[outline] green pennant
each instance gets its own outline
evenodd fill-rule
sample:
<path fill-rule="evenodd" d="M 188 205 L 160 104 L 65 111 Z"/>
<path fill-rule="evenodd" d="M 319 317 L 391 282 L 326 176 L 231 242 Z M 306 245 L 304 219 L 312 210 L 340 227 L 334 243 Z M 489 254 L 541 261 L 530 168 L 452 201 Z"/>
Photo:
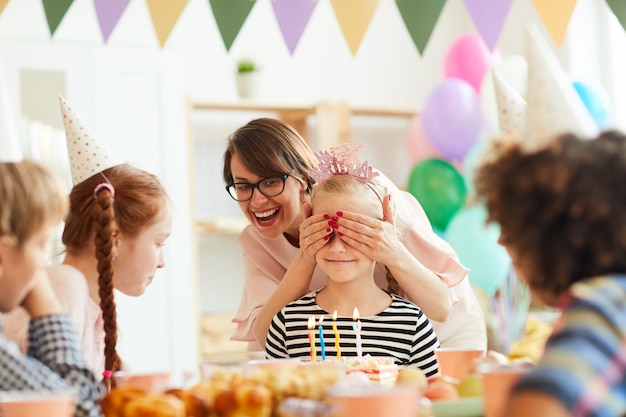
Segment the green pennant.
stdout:
<path fill-rule="evenodd" d="M 404 21 L 405 25 L 411 36 L 420 54 L 422 54 L 428 42 L 434 28 L 438 20 L 442 10 L 447 0 L 396 0 L 397 6 Z"/>
<path fill-rule="evenodd" d="M 229 51 L 243 24 L 247 18 L 252 8 L 256 2 L 255 0 L 209 0 L 216 22 L 227 50 Z"/>
<path fill-rule="evenodd" d="M 73 0 L 42 0 L 44 9 L 49 27 L 51 35 L 52 36 L 55 32 L 66 13 L 73 2 Z"/>
<path fill-rule="evenodd" d="M 619 21 L 624 29 L 626 29 L 626 1 L 622 0 L 606 0 L 608 4 Z"/>

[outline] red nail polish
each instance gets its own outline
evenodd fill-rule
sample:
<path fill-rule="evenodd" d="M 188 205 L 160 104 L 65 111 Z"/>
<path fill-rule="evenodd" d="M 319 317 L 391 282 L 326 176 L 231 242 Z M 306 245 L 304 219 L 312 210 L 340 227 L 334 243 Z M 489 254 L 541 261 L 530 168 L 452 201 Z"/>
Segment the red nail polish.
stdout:
<path fill-rule="evenodd" d="M 324 235 L 324 240 L 327 241 L 329 240 L 329 236 L 327 234 L 325 237 Z"/>
<path fill-rule="evenodd" d="M 324 219 L 329 219 L 330 218 L 329 214 L 325 213 L 324 215 Z"/>
<path fill-rule="evenodd" d="M 337 232 L 338 236 L 340 237 L 344 236 L 344 234 L 340 232 Z"/>
<path fill-rule="evenodd" d="M 338 221 L 338 217 L 337 216 L 333 216 L 332 219 L 333 221 L 337 222 Z"/>
<path fill-rule="evenodd" d="M 333 224 L 335 224 L 333 220 L 329 220 L 328 223 L 329 226 L 333 226 Z"/>
<path fill-rule="evenodd" d="M 342 211 L 338 211 L 337 214 L 339 216 L 343 216 L 344 213 Z"/>
<path fill-rule="evenodd" d="M 332 230 L 331 226 L 330 228 L 329 226 L 326 230 L 327 233 L 330 233 Z"/>
<path fill-rule="evenodd" d="M 332 226 L 334 229 L 338 229 L 339 225 L 337 223 L 333 223 Z"/>

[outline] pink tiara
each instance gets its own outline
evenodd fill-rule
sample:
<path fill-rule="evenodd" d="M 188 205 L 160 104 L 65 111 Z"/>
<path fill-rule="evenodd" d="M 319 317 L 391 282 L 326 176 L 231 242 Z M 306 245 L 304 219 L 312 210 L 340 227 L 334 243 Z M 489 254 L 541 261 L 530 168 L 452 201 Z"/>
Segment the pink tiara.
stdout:
<path fill-rule="evenodd" d="M 374 177 L 378 176 L 379 172 L 374 172 L 372 168 L 367 161 L 361 162 L 358 157 L 359 150 L 365 146 L 363 144 L 346 143 L 321 151 L 314 153 L 318 160 L 318 165 L 310 170 L 309 174 L 316 182 L 320 182 L 337 175 L 346 175 L 354 177 L 362 182 L 367 183 Z"/>

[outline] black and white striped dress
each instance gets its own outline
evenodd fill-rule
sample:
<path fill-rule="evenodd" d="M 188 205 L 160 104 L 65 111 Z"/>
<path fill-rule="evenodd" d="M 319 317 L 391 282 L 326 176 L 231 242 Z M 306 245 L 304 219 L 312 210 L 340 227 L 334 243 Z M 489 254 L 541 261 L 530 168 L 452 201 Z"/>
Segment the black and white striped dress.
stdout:
<path fill-rule="evenodd" d="M 360 318 L 361 324 L 362 354 L 377 357 L 393 357 L 396 364 L 421 368 L 426 376 L 438 374 L 438 367 L 434 351 L 440 344 L 429 320 L 416 305 L 392 293 L 392 304 L 380 313 L 374 316 Z M 335 358 L 336 354 L 334 333 L 332 327 L 332 312 L 325 311 L 316 304 L 315 299 L 318 292 L 312 292 L 287 305 L 273 318 L 266 341 L 266 358 L 295 358 L 310 359 L 309 331 L 307 327 L 309 317 L 315 316 L 315 344 L 317 360 L 321 360 L 321 347 L 318 327 L 320 315 L 324 317 L 322 322 L 325 351 L 327 359 Z M 337 329 L 339 334 L 341 357 L 357 357 L 356 344 L 356 336 L 353 326 L 354 322 L 352 317 L 337 317 Z"/>

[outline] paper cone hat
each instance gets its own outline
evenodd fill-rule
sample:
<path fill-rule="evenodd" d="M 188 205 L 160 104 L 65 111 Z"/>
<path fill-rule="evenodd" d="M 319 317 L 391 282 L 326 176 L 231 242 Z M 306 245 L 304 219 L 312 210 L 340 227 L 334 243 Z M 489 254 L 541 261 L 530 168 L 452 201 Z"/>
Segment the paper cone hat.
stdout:
<path fill-rule="evenodd" d="M 535 25 L 530 25 L 527 32 L 527 51 L 528 71 L 526 131 L 523 146 L 529 152 L 540 149 L 547 145 L 555 136 L 566 133 L 571 133 L 590 138 L 599 132 L 591 116 L 573 86 L 568 76 L 560 65 L 556 57 Z"/>
<path fill-rule="evenodd" d="M 81 120 L 81 119 L 62 96 L 60 96 L 60 103 L 66 135 L 69 160 L 73 183 L 75 185 L 96 174 L 111 167 L 124 163 L 112 153 L 99 139 L 89 126 Z"/>
<path fill-rule="evenodd" d="M 492 74 L 498 112 L 498 120 L 500 128 L 500 137 L 509 140 L 521 141 L 524 136 L 524 132 L 526 121 L 526 102 L 500 74 L 496 70 L 492 70 Z"/>
<path fill-rule="evenodd" d="M 23 158 L 21 148 L 15 123 L 14 115 L 11 108 L 7 88 L 5 83 L 3 77 L 0 77 L 0 163 L 15 162 L 20 162 Z"/>

